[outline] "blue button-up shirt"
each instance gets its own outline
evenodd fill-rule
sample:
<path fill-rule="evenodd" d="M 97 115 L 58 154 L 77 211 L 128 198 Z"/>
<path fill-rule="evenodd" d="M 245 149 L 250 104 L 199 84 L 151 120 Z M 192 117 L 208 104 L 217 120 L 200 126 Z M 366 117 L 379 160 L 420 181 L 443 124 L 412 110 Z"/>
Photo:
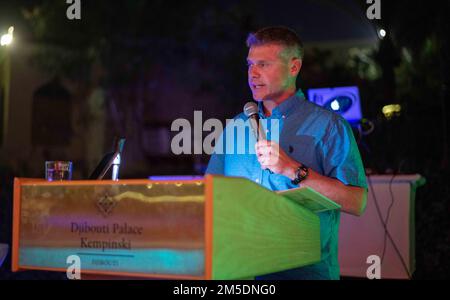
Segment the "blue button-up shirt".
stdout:
<path fill-rule="evenodd" d="M 322 175 L 340 180 L 343 184 L 367 188 L 366 179 L 362 162 L 351 128 L 347 121 L 339 115 L 334 113 L 306 100 L 300 89 L 295 95 L 287 99 L 274 109 L 270 117 L 266 117 L 263 110 L 262 102 L 259 102 L 259 116 L 267 130 L 267 139 L 277 142 L 287 155 Z M 263 170 L 256 157 L 254 147 L 256 139 L 247 129 L 244 140 L 239 134 L 229 135 L 230 131 L 235 129 L 227 125 L 216 145 L 215 152 L 211 157 L 206 173 L 230 176 L 238 176 L 250 179 L 273 191 L 284 190 L 299 187 L 291 183 L 290 179 L 282 175 L 273 173 L 268 170 Z M 321 237 L 321 262 L 317 264 L 260 277 L 264 279 L 339 279 L 338 251 L 338 232 L 340 216 L 340 211 L 319 212 Z M 242 113 L 233 119 L 248 122 L 248 118 Z M 230 147 L 229 142 L 235 143 Z"/>

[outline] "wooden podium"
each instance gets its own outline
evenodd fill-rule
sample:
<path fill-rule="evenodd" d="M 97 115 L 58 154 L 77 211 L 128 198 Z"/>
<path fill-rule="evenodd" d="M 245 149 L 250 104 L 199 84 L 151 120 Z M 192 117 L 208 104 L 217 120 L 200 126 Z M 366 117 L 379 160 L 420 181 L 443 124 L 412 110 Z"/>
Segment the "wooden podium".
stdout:
<path fill-rule="evenodd" d="M 102 181 L 70 181 L 50 182 L 40 179 L 28 179 L 16 178 L 14 184 L 14 203 L 12 261 L 13 271 L 28 270 L 45 270 L 65 272 L 69 265 L 67 258 L 74 255 L 80 258 L 82 275 L 91 274 L 124 277 L 172 279 L 242 279 L 308 265 L 320 261 L 320 228 L 319 219 L 315 212 L 325 209 L 339 209 L 338 205 L 309 188 L 301 188 L 281 193 L 272 192 L 244 178 L 215 176 L 207 175 L 204 179 L 173 181 L 138 180 Z"/>

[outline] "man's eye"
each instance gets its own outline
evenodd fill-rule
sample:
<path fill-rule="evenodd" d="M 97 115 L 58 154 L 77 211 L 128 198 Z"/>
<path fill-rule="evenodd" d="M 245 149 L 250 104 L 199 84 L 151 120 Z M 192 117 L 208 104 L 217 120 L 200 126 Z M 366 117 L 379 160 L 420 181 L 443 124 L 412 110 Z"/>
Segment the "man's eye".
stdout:
<path fill-rule="evenodd" d="M 268 63 L 255 63 L 257 64 L 253 63 L 247 63 L 247 67 L 249 68 L 253 66 L 257 66 L 263 68 L 263 67 L 267 67 L 268 65 Z"/>

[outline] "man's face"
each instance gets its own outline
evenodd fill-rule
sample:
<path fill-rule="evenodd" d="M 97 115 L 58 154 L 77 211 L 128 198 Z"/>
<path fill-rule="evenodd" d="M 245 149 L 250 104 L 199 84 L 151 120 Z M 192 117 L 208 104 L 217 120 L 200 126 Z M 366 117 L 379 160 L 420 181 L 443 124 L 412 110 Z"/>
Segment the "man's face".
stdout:
<path fill-rule="evenodd" d="M 258 101 L 271 100 L 276 100 L 284 94 L 295 82 L 295 78 L 297 74 L 293 74 L 290 65 L 289 58 L 286 54 L 284 47 L 276 44 L 269 44 L 265 45 L 251 46 L 247 59 L 248 67 L 248 82 L 253 95 L 254 100 Z"/>

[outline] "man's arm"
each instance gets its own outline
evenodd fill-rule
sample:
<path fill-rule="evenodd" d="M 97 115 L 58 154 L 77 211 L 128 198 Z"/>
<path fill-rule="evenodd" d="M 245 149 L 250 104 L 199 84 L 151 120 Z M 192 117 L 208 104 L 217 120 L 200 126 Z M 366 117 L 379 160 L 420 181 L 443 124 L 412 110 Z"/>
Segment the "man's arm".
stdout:
<path fill-rule="evenodd" d="M 362 215 L 365 209 L 367 200 L 367 191 L 365 188 L 347 185 L 336 179 L 322 175 L 309 168 L 309 176 L 302 182 L 302 186 L 308 186 L 332 200 L 341 205 L 342 211 L 358 216 Z M 277 143 L 268 141 L 261 141 L 256 144 L 256 152 L 262 168 L 264 169 L 268 168 L 275 173 L 283 175 L 293 180 L 297 169 L 301 164 L 290 157 L 281 149 Z"/>
<path fill-rule="evenodd" d="M 322 194 L 335 202 L 341 205 L 342 212 L 343 211 L 353 215 L 361 216 L 365 210 L 367 201 L 367 192 L 366 188 L 347 185 L 336 179 L 324 176 L 309 168 L 309 176 L 302 182 L 302 186 L 307 186 Z M 295 172 L 300 164 L 297 163 L 286 169 L 286 176 L 293 180 L 295 177 Z"/>

